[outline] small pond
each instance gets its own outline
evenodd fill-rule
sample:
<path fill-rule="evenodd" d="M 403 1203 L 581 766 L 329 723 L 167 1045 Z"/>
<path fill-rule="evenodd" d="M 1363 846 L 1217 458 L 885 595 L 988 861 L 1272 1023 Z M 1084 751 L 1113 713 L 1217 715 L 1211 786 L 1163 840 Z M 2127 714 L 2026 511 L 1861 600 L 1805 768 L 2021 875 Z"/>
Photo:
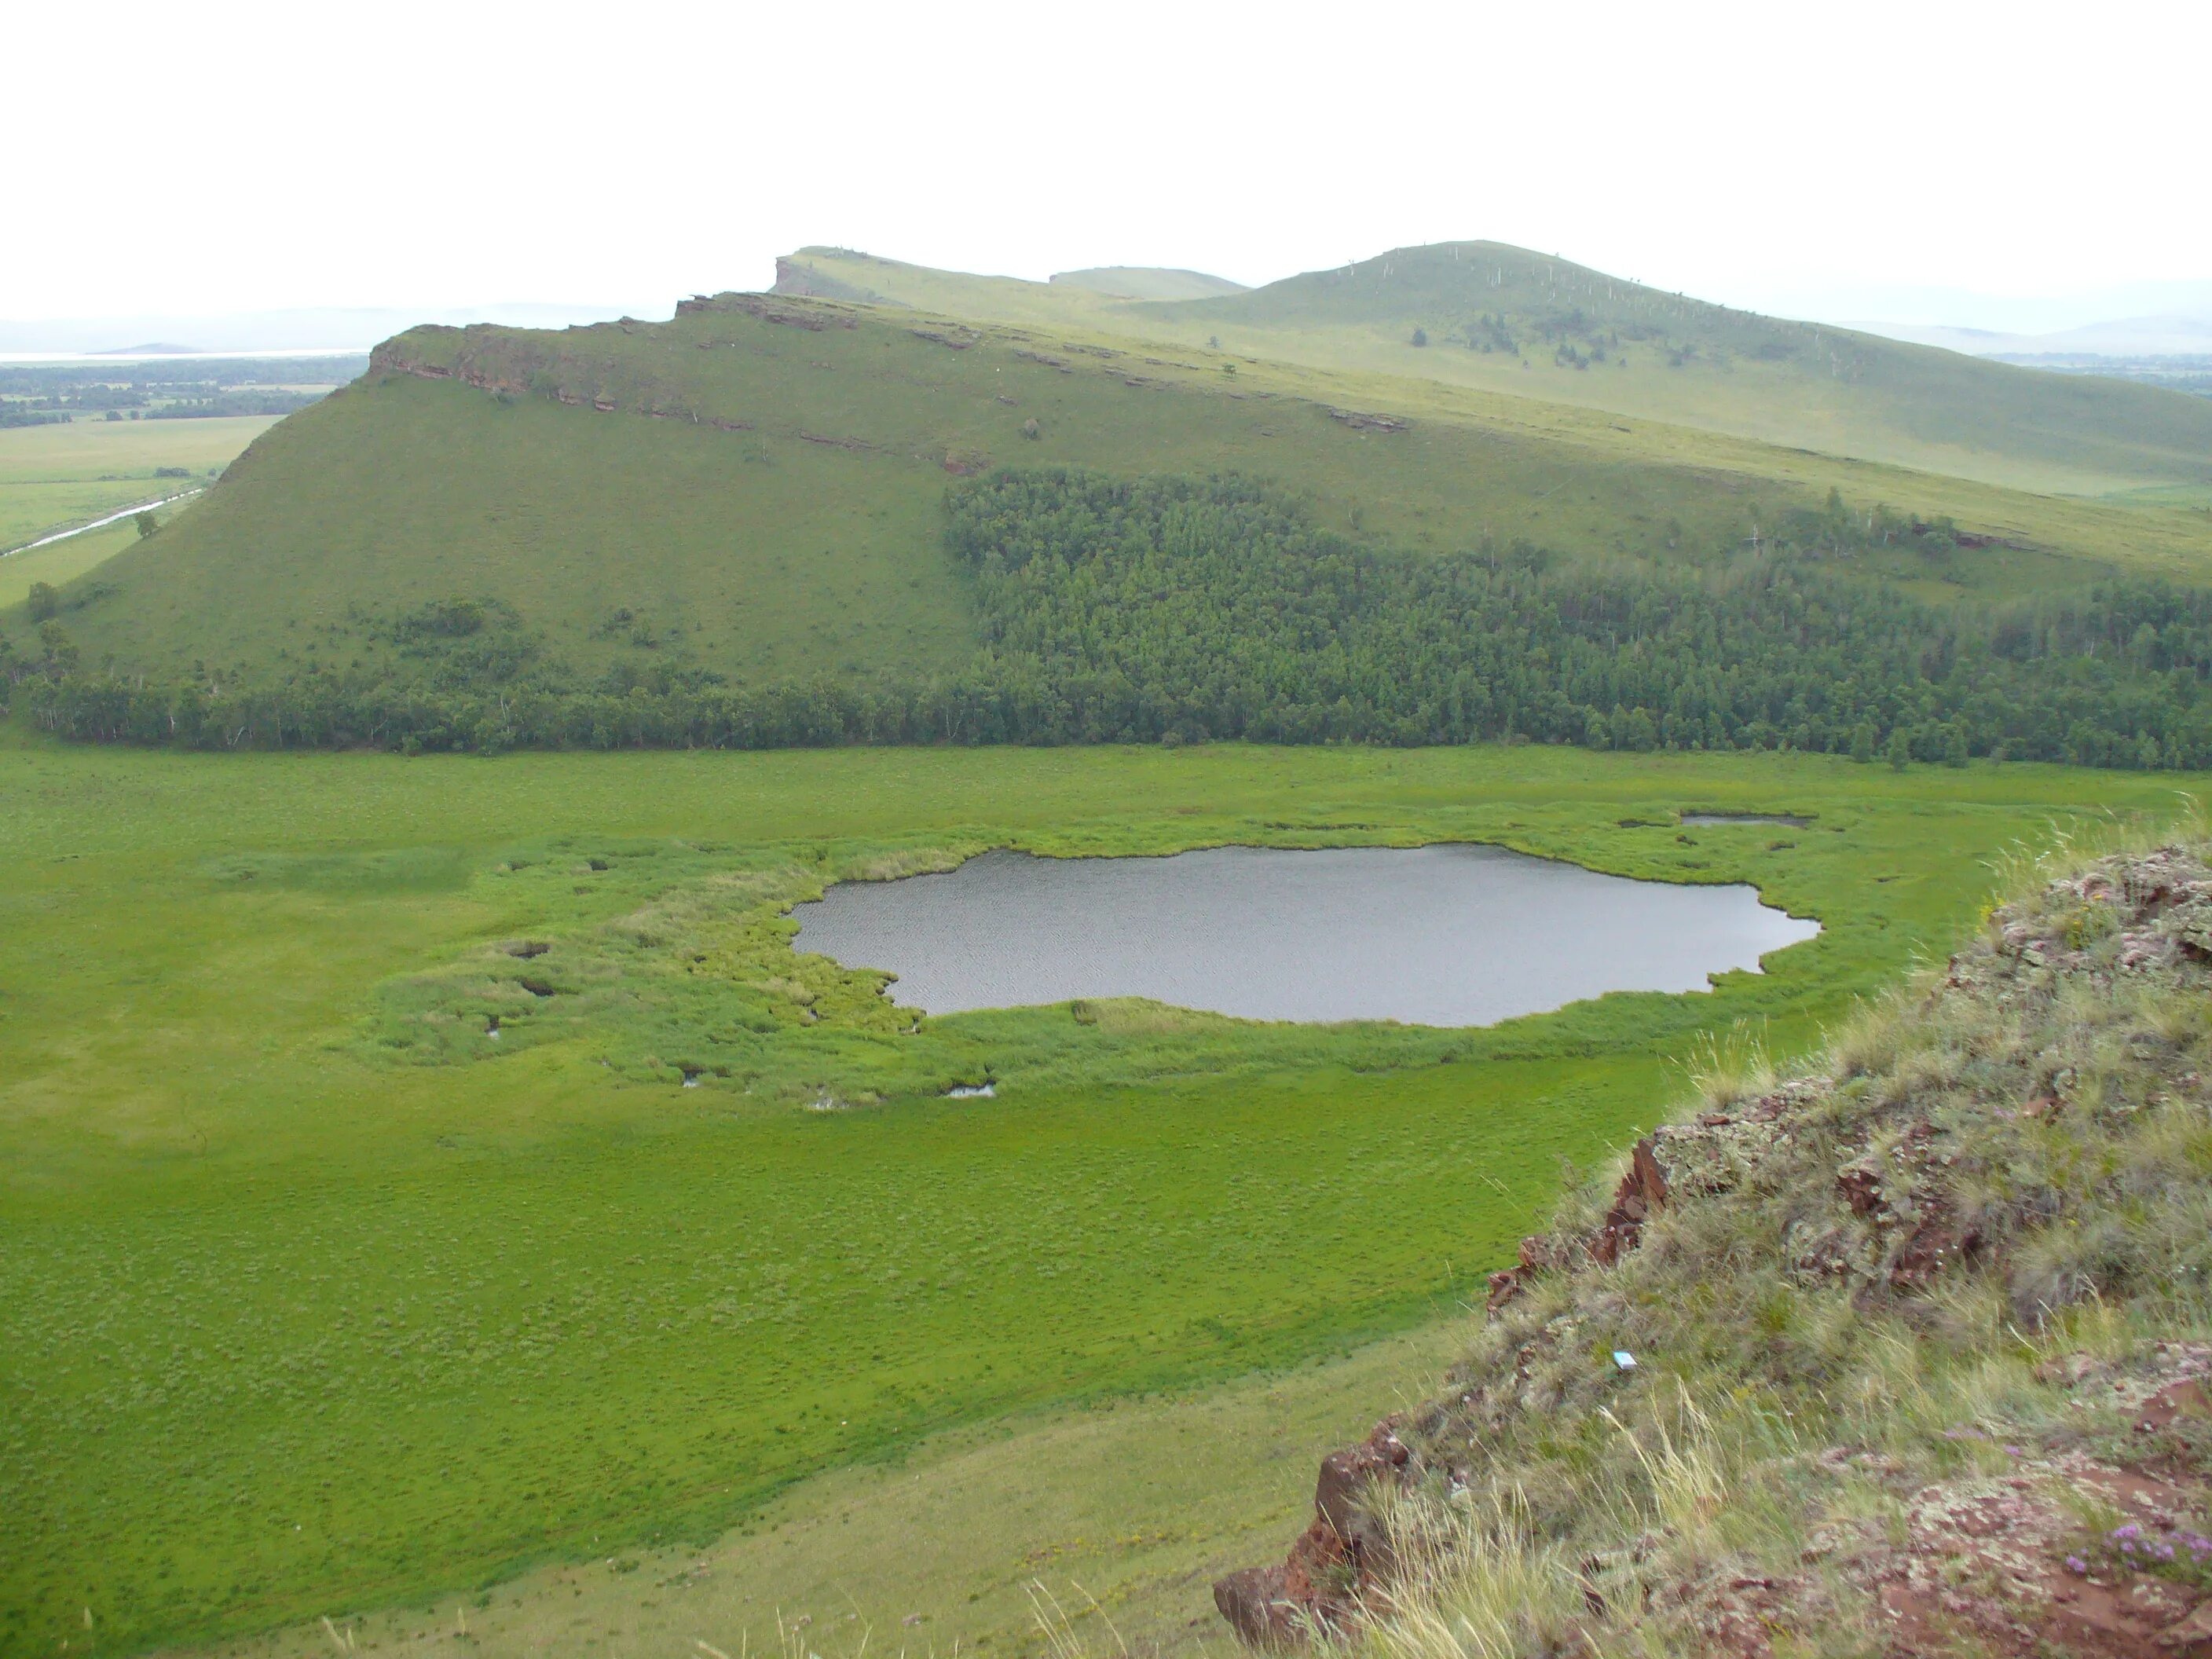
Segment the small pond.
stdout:
<path fill-rule="evenodd" d="M 821 900 L 796 906 L 799 950 L 897 974 L 893 1000 L 934 1013 L 1132 995 L 1250 1018 L 1320 1022 L 1376 1018 L 1443 1027 L 1483 1024 L 1617 990 L 1702 991 L 1713 973 L 1757 969 L 1761 955 L 1815 936 L 1819 926 L 1763 905 L 1749 885 L 1691 886 L 1631 880 L 1490 847 L 1452 844 L 1412 848 L 1271 849 L 1231 846 L 1163 857 L 1053 859 L 994 850 L 947 873 L 832 886 Z"/>

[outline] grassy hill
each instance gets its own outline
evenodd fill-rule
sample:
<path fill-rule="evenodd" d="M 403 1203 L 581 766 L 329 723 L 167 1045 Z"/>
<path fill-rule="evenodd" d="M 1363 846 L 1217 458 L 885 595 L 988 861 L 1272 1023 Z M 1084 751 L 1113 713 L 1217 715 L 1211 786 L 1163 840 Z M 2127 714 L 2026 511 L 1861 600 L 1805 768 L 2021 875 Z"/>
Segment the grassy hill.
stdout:
<path fill-rule="evenodd" d="M 826 282 L 864 271 L 872 289 L 894 301 L 969 315 L 1079 324 L 1188 347 L 1217 338 L 1231 352 L 1342 370 L 1425 379 L 1683 424 L 1762 441 L 2032 489 L 2097 495 L 2163 483 L 2212 488 L 2212 406 L 2155 388 L 2015 368 L 1833 327 L 1764 317 L 1647 288 L 1567 261 L 1496 243 L 1478 241 L 1402 248 L 1337 269 L 1303 274 L 1244 293 L 1200 299 L 1127 298 L 1117 303 L 1004 278 L 968 278 L 825 248 L 804 249 L 793 259 Z"/>
<path fill-rule="evenodd" d="M 613 420 L 530 398 L 505 403 L 473 390 L 401 374 L 337 395 L 250 450 L 201 510 L 104 566 L 89 603 L 65 618 L 89 647 L 165 672 L 191 665 L 258 675 L 395 656 L 392 620 L 456 594 L 504 603 L 568 656 L 593 665 L 617 657 L 715 663 L 734 672 L 858 672 L 875 662 L 926 668 L 965 651 L 968 625 L 930 538 L 912 533 L 933 514 L 939 489 L 929 470 L 783 435 L 762 441 L 702 425 Z"/>
<path fill-rule="evenodd" d="M 1655 558 L 1739 543 L 1754 523 L 1839 481 L 1854 500 L 1912 500 L 1917 480 L 1845 466 L 1778 474 L 1749 447 L 1640 434 L 1566 410 L 1540 423 L 1507 400 L 1443 391 L 1389 430 L 1360 418 L 1395 387 L 1287 370 L 1255 372 L 1214 355 L 1165 359 L 1096 343 L 837 302 L 727 296 L 659 325 L 607 325 L 565 331 L 423 329 L 389 342 L 364 380 L 264 434 L 187 519 L 118 556 L 70 595 L 65 621 L 88 655 L 155 672 L 204 667 L 256 676 L 399 659 L 397 619 L 452 595 L 497 601 L 579 666 L 680 665 L 738 677 L 927 672 L 950 666 L 975 645 L 972 607 L 943 540 L 943 493 L 952 477 L 996 465 L 1079 465 L 1121 473 L 1229 469 L 1294 484 L 1328 526 L 1433 551 L 1524 536 L 1577 554 Z M 1960 569 L 2030 580 L 2069 560 L 1996 547 L 1969 556 Z M 2017 526 L 2036 519 L 2037 503 L 1971 491 L 1950 506 Z M 2044 516 L 2034 539 L 2096 553 L 2096 526 Z"/>
<path fill-rule="evenodd" d="M 1513 307 L 1451 320 L 1453 296 L 1510 291 L 1452 249 L 1205 300 L 1139 302 L 1082 286 L 959 276 L 813 248 L 781 263 L 784 284 L 818 293 L 700 296 L 665 323 L 618 322 L 560 331 L 422 327 L 385 343 L 361 381 L 264 434 L 190 514 L 65 586 L 59 619 L 82 670 L 118 695 L 141 678 L 210 694 L 312 684 L 353 700 L 330 741 L 386 727 L 362 689 L 405 688 L 665 697 L 703 687 L 901 687 L 906 712 L 882 726 L 847 710 L 809 740 L 930 726 L 913 697 L 965 676 L 1005 703 L 1030 695 L 988 665 L 1006 619 L 985 616 L 973 571 L 948 547 L 947 489 L 981 471 L 1073 468 L 1111 479 L 1232 473 L 1280 493 L 1311 532 L 1410 556 L 1534 547 L 1541 562 L 1632 586 L 1685 572 L 1717 582 L 1786 538 L 1818 580 L 1884 586 L 1924 604 L 2077 591 L 2116 570 L 2202 580 L 2212 524 L 2193 483 L 2098 501 L 1853 459 L 1521 392 L 1538 374 L 1500 343 L 1528 326 Z M 1583 274 L 1557 290 L 1583 308 L 1543 371 L 1575 387 L 1712 386 L 1788 400 L 1826 332 L 1704 307 Z M 1996 395 L 2017 386 L 2075 395 L 2087 384 L 1869 341 L 1892 360 L 1993 377 L 1984 424 L 2076 448 L 2060 408 Z M 580 726 L 607 741 L 728 741 L 729 726 L 675 723 L 617 737 L 604 702 Z M 46 676 L 64 672 L 21 606 L 0 613 L 0 642 Z M 2181 731 L 2156 709 L 2097 719 L 2142 753 Z M 2142 471 L 2165 453 L 2116 422 L 2101 453 Z M 1871 371 L 1821 381 L 1862 416 L 1881 409 Z M 2087 390 L 2157 414 L 2203 404 L 2123 386 Z M 1918 732 L 1950 717 L 1922 701 L 1876 718 Z M 121 735 L 125 725 L 78 703 L 64 729 Z M 1031 740 L 1085 722 L 1008 719 L 994 729 Z M 1088 675 L 1084 647 L 1060 655 L 1060 689 Z M 1268 333 L 1273 358 L 1237 349 L 1238 328 Z M 1426 316 L 1427 346 L 1395 339 L 1406 315 Z M 2006 465 L 2033 471 L 2027 440 L 2007 438 Z M 1339 346 L 1362 330 L 1384 373 Z M 1124 661 L 1158 660 L 1133 623 Z M 129 727 L 143 738 L 175 723 L 149 712 Z M 1302 582 L 1296 552 L 1267 582 Z M 1549 719 L 1546 730 L 1583 732 L 1580 713 Z M 423 741 L 462 741 L 438 714 Z"/>

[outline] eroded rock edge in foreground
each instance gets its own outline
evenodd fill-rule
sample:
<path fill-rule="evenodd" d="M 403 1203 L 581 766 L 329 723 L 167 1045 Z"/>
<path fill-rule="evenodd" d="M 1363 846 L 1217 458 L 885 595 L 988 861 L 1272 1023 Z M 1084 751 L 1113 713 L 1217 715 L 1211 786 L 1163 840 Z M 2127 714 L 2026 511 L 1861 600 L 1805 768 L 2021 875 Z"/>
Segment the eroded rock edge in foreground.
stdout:
<path fill-rule="evenodd" d="M 1483 1348 L 1455 1377 L 1452 1394 L 1322 1460 L 1310 1524 L 1280 1563 L 1234 1571 L 1213 1585 L 1217 1609 L 1248 1644 L 1273 1650 L 1437 1614 L 1483 1536 L 1456 1519 L 1505 1468 L 1515 1436 L 1538 1421 L 1563 1434 L 1601 1418 L 1625 1436 L 1674 1382 L 1664 1351 L 1609 1376 L 1599 1358 L 1643 1300 L 1702 1273 L 1771 1283 L 1799 1306 L 1937 1350 L 1948 1323 L 1977 1305 L 2019 1337 L 2012 1362 L 2057 1414 L 1966 1417 L 1896 1450 L 1879 1433 L 1799 1446 L 1771 1462 L 1777 1485 L 1808 1494 L 1792 1555 L 1697 1546 L 1698 1522 L 1626 1529 L 1601 1549 L 1567 1523 L 1571 1499 L 1510 1549 L 1568 1544 L 1551 1617 L 1533 1594 L 1514 1650 L 1595 1654 L 1626 1623 L 1689 1650 L 1762 1656 L 1853 1620 L 1863 1639 L 1887 1653 L 2212 1655 L 2212 1373 L 2187 1211 L 2212 1160 L 2212 1109 L 2198 1066 L 2212 1026 L 2212 878 L 2199 849 L 2174 847 L 2101 860 L 1992 915 L 1985 935 L 1886 1018 L 1840 1041 L 1829 1070 L 1731 1100 L 1640 1139 L 1607 1204 L 1522 1241 L 1516 1266 L 1492 1276 Z M 1741 1389 L 1786 1418 L 1808 1376 L 1783 1359 L 1741 1367 Z M 2071 1194 L 2046 1182 L 2036 1156 L 2073 1149 L 2102 1171 Z M 2105 1266 L 2067 1241 L 2117 1225 L 2139 1233 Z M 1869 1516 L 1814 1513 L 1820 1495 L 1849 1490 Z M 2104 1316 L 2111 1338 L 2069 1345 Z"/>

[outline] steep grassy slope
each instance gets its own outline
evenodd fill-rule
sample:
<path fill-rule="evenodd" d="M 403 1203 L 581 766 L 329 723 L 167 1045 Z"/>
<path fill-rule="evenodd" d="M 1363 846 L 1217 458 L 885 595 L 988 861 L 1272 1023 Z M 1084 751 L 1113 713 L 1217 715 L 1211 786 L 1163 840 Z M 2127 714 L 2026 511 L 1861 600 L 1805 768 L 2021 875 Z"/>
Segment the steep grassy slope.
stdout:
<path fill-rule="evenodd" d="M 827 277 L 863 271 L 873 289 L 896 300 L 963 315 L 1080 324 L 1189 347 L 1215 337 L 1229 351 L 1338 369 L 1434 380 L 1694 426 L 1763 441 L 2032 489 L 2100 493 L 2152 484 L 2212 483 L 2212 405 L 2172 392 L 2090 377 L 2048 374 L 1822 325 L 1762 317 L 1652 289 L 1570 263 L 1493 242 L 1464 242 L 1399 249 L 1338 269 L 1301 275 L 1234 296 L 1121 305 L 1003 278 L 972 279 L 827 249 L 805 249 L 795 258 Z"/>
<path fill-rule="evenodd" d="M 66 618 L 90 647 L 161 672 L 190 666 L 261 674 L 394 656 L 390 619 L 454 594 L 504 601 L 563 655 L 593 666 L 622 654 L 643 663 L 712 664 L 733 674 L 862 673 L 884 665 L 921 670 L 963 657 L 970 643 L 960 599 L 931 532 L 943 474 L 903 458 L 684 423 L 610 419 L 533 398 L 502 403 L 479 391 L 399 375 L 333 396 L 259 443 L 190 517 L 107 564 L 98 579 L 106 593 Z"/>

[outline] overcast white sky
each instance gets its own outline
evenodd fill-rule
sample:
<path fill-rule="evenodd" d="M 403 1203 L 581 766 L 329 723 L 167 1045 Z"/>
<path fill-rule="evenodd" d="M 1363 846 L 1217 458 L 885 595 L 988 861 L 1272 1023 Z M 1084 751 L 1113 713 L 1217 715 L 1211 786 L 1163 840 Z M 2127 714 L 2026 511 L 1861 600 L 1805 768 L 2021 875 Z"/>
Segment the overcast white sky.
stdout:
<path fill-rule="evenodd" d="M 1255 283 L 1413 241 L 1494 237 L 1711 298 L 1812 315 L 1896 314 L 1909 287 L 2047 296 L 2161 279 L 2212 279 L 2202 73 L 2212 59 L 2212 6 L 2201 0 L 2081 3 L 1431 4 L 822 4 L 229 3 L 24 3 L 4 27 L 10 159 L 0 260 L 0 319 L 526 301 L 595 301 L 659 315 L 684 292 L 766 285 L 778 251 L 827 241 L 939 265 L 1030 276 L 1103 263 L 1186 264 Z"/>

